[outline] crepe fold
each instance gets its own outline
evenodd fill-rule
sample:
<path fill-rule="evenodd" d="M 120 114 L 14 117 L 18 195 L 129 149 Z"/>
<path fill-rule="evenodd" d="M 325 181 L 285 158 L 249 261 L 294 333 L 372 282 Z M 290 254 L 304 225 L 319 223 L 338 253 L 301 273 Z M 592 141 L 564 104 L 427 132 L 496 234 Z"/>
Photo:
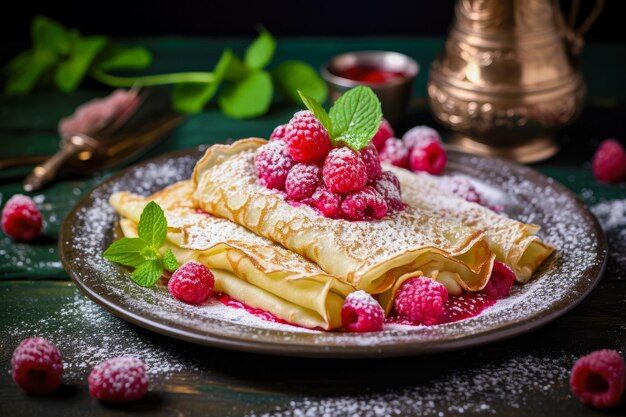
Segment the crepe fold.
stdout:
<path fill-rule="evenodd" d="M 211 269 L 216 279 L 215 290 L 224 293 L 252 307 L 268 311 L 287 322 L 309 328 L 333 329 L 341 326 L 340 312 L 345 298 L 355 288 L 332 277 L 307 259 L 255 234 L 240 226 L 227 220 L 209 215 L 198 209 L 193 200 L 194 183 L 190 179 L 173 185 L 148 197 L 144 197 L 125 192 L 115 193 L 110 198 L 110 203 L 122 217 L 121 224 L 124 235 L 131 237 L 137 236 L 137 226 L 141 213 L 148 202 L 155 201 L 164 211 L 168 224 L 166 244 L 162 251 L 171 248 L 180 264 L 192 260 L 202 263 Z"/>
<path fill-rule="evenodd" d="M 216 216 L 226 218 L 303 256 L 319 265 L 326 272 L 370 294 L 389 293 L 381 298 L 381 302 L 388 311 L 395 287 L 410 276 L 425 275 L 469 291 L 476 291 L 483 288 L 491 273 L 494 257 L 481 232 L 413 207 L 376 221 L 352 221 L 325 218 L 307 205 L 291 205 L 281 194 L 258 184 L 254 161 L 256 150 L 267 142 L 261 139 L 247 139 L 238 141 L 231 145 L 213 145 L 196 165 L 193 178 L 196 184 L 195 198 L 202 209 Z"/>

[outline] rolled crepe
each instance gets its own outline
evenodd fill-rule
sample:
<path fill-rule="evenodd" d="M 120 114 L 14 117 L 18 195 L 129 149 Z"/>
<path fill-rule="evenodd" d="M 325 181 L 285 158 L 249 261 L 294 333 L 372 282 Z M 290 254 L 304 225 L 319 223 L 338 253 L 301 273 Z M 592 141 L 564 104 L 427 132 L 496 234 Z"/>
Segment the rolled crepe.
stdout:
<path fill-rule="evenodd" d="M 391 290 L 399 281 L 415 275 L 425 275 L 470 291 L 482 289 L 490 276 L 494 257 L 480 231 L 412 207 L 376 221 L 353 221 L 325 218 L 309 206 L 288 204 L 281 193 L 266 188 L 257 181 L 254 159 L 257 148 L 267 142 L 261 139 L 239 140 L 231 145 L 213 145 L 196 165 L 193 178 L 197 186 L 194 195 L 200 207 L 211 214 L 231 220 L 313 261 L 328 273 L 371 294 L 379 294 Z"/>
<path fill-rule="evenodd" d="M 354 288 L 334 278 L 306 259 L 227 220 L 214 217 L 200 211 L 195 204 L 192 197 L 194 186 L 193 181 L 185 181 L 173 185 L 149 197 L 144 197 L 125 192 L 115 193 L 110 198 L 110 203 L 123 218 L 120 223 L 125 236 L 137 237 L 137 226 L 141 213 L 148 202 L 155 201 L 164 211 L 168 224 L 167 240 L 163 250 L 171 249 L 180 263 L 195 260 L 209 267 L 216 277 L 216 291 L 222 292 L 252 307 L 268 311 L 287 322 L 309 328 L 333 329 L 341 326 L 340 312 L 345 298 Z"/>

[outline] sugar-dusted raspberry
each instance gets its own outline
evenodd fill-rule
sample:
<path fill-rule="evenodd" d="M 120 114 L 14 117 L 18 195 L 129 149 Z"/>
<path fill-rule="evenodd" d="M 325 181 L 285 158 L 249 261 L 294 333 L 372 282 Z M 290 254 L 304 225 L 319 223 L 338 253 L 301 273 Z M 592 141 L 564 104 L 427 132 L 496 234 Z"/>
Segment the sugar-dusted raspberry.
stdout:
<path fill-rule="evenodd" d="M 593 157 L 592 163 L 592 167 L 594 175 L 598 181 L 607 182 L 618 182 L 626 180 L 626 151 L 622 145 L 615 139 L 605 139 L 600 145 Z"/>
<path fill-rule="evenodd" d="M 391 171 L 384 171 L 376 180 L 371 183 L 372 187 L 385 199 L 389 212 L 399 211 L 404 209 L 404 204 L 401 199 L 401 191 L 399 179 Z"/>
<path fill-rule="evenodd" d="M 255 165 L 260 182 L 268 188 L 273 189 L 284 190 L 285 182 L 289 172 L 295 163 L 290 156 L 285 141 L 274 141 L 260 147 L 257 152 L 255 158 Z"/>
<path fill-rule="evenodd" d="M 283 124 L 285 125 L 278 125 L 273 131 L 270 136 L 270 141 L 281 140 L 285 140 L 287 130 L 289 126 L 288 124 Z"/>
<path fill-rule="evenodd" d="M 289 123 L 289 127 L 286 131 L 285 136 L 289 152 L 294 161 L 299 162 L 310 162 L 323 159 L 326 155 L 331 147 L 330 139 L 327 130 L 309 110 L 296 112 Z"/>
<path fill-rule="evenodd" d="M 413 277 L 404 282 L 397 291 L 394 302 L 395 311 L 401 317 L 410 320 L 413 324 L 433 325 L 439 323 L 444 311 L 444 306 L 448 297 L 448 293 L 445 286 L 429 278 Z"/>
<path fill-rule="evenodd" d="M 359 290 L 351 293 L 347 296 L 342 307 L 341 312 L 342 324 L 345 330 L 352 332 L 373 332 L 382 330 L 384 322 L 384 311 L 378 302 L 369 294 L 363 290 Z"/>
<path fill-rule="evenodd" d="M 13 352 L 11 363 L 12 367 L 12 376 L 15 383 L 28 393 L 35 394 L 43 394 L 52 392 L 61 384 L 64 370 L 60 350 L 48 340 L 38 337 L 24 339 Z"/>
<path fill-rule="evenodd" d="M 116 402 L 124 402 L 138 400 L 147 392 L 149 383 L 144 362 L 138 358 L 130 357 L 118 357 L 106 361 L 96 366 L 91 372 L 88 378 L 89 390 L 91 396 L 100 400 Z"/>
<path fill-rule="evenodd" d="M 495 299 L 500 299 L 508 297 L 512 286 L 516 278 L 515 274 L 512 269 L 502 262 L 496 261 L 494 263 L 491 275 L 486 285 L 481 292 Z"/>
<path fill-rule="evenodd" d="M 379 152 L 379 158 L 381 162 L 404 168 L 408 168 L 409 164 L 409 150 L 400 139 L 394 138 L 388 138 L 385 142 L 382 148 Z"/>
<path fill-rule="evenodd" d="M 386 140 L 394 136 L 394 132 L 393 129 L 387 120 L 383 118 L 381 121 L 380 127 L 372 139 L 371 143 L 373 143 L 377 150 L 381 150 Z"/>
<path fill-rule="evenodd" d="M 381 164 L 378 157 L 378 152 L 375 146 L 370 142 L 366 147 L 360 150 L 361 156 L 366 166 L 367 174 L 369 180 L 373 180 L 377 178 L 381 174 L 382 170 Z"/>
<path fill-rule="evenodd" d="M 189 261 L 184 264 L 173 273 L 168 283 L 168 291 L 176 298 L 187 303 L 194 304 L 198 304 L 204 301 L 212 295 L 215 283 L 213 273 L 206 266 L 194 261 Z"/>
<path fill-rule="evenodd" d="M 434 129 L 427 126 L 416 126 L 409 130 L 403 135 L 402 139 L 406 147 L 410 149 L 414 147 L 420 147 L 427 143 L 434 142 L 441 143 L 441 138 L 438 132 Z"/>
<path fill-rule="evenodd" d="M 322 170 L 319 166 L 299 163 L 294 166 L 290 171 L 285 182 L 285 190 L 287 197 L 299 201 L 311 197 L 322 181 Z"/>
<path fill-rule="evenodd" d="M 342 203 L 341 210 L 344 217 L 349 219 L 360 220 L 381 219 L 387 214 L 388 210 L 387 204 L 383 196 L 370 186 L 367 186 L 362 189 L 352 194 L 346 195 Z"/>
<path fill-rule="evenodd" d="M 412 148 L 410 152 L 409 160 L 409 164 L 412 171 L 423 171 L 433 175 L 440 175 L 443 171 L 447 162 L 447 155 L 443 147 L 440 142 L 431 141 L 429 142 L 425 142 Z"/>
<path fill-rule="evenodd" d="M 1 223 L 2 229 L 5 233 L 16 241 L 25 242 L 29 242 L 36 238 L 41 233 L 42 227 L 42 217 L 34 201 L 30 198 L 24 195 L 16 194 L 7 201 L 2 211 L 1 218 Z"/>
<path fill-rule="evenodd" d="M 342 198 L 340 194 L 332 192 L 323 185 L 322 184 L 315 192 L 313 196 L 313 202 L 315 206 L 325 217 L 332 218 L 336 218 L 340 216 L 341 212 L 341 208 Z"/>
<path fill-rule="evenodd" d="M 624 360 L 618 352 L 608 349 L 595 351 L 577 360 L 572 369 L 570 380 L 570 386 L 575 395 L 584 403 L 600 409 L 605 408 L 609 408 L 617 405 L 624 391 L 626 380 L 626 370 Z"/>
<path fill-rule="evenodd" d="M 445 179 L 446 186 L 449 187 L 451 192 L 467 201 L 476 203 L 482 205 L 482 199 L 480 195 L 470 181 L 465 178 L 456 175 Z"/>
<path fill-rule="evenodd" d="M 323 168 L 323 179 L 326 187 L 333 192 L 343 193 L 362 189 L 368 181 L 367 168 L 360 154 L 347 147 L 339 147 L 331 150 L 326 159 Z"/>

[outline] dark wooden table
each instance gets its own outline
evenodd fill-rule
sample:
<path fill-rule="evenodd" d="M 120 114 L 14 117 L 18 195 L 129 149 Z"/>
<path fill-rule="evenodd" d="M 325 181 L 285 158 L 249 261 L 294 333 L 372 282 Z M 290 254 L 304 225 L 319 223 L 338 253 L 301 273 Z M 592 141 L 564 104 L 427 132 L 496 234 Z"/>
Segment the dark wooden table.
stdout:
<path fill-rule="evenodd" d="M 91 416 L 140 414 L 152 416 L 319 416 L 375 416 L 398 415 L 434 416 L 479 415 L 526 416 L 583 416 L 601 414 L 580 404 L 568 389 L 569 369 L 578 356 L 601 347 L 623 351 L 626 341 L 626 233 L 622 227 L 612 227 L 608 238 L 612 250 L 608 271 L 592 294 L 571 312 L 536 331 L 502 342 L 465 351 L 420 357 L 359 360 L 315 360 L 252 355 L 197 346 L 155 334 L 120 320 L 85 298 L 67 278 L 58 261 L 55 243 L 59 225 L 67 211 L 85 192 L 112 173 L 107 172 L 88 179 L 67 178 L 35 196 L 47 221 L 44 236 L 32 245 L 15 245 L 2 235 L 0 241 L 0 416 Z M 626 139 L 623 68 L 626 58 L 626 47 L 619 45 L 589 45 L 583 57 L 590 87 L 589 103 L 581 119 L 559 135 L 564 150 L 556 157 L 535 167 L 573 189 L 588 205 L 626 199 L 626 185 L 597 185 L 587 164 L 600 138 L 611 136 Z M 0 96 L 0 157 L 53 152 L 56 146 L 55 123 L 85 99 L 106 93 L 96 85 L 88 84 L 76 94 L 64 95 L 43 90 L 22 98 Z M 44 336 L 62 348 L 66 370 L 65 384 L 53 395 L 44 397 L 28 396 L 13 384 L 9 370 L 12 351 L 25 336 Z M 285 122 L 295 109 L 278 103 L 269 115 L 246 123 L 227 119 L 212 108 L 190 119 L 168 139 L 144 157 L 168 151 L 250 135 L 267 135 L 276 124 Z M 131 405 L 112 406 L 99 403 L 88 395 L 86 379 L 91 368 L 104 359 L 127 354 L 142 356 L 150 369 L 151 391 L 143 400 Z M 392 49 L 412 55 L 426 68 L 443 44 L 441 39 L 402 39 L 358 40 L 287 40 L 279 43 L 279 58 L 304 57 L 317 66 L 336 53 L 354 49 Z M 155 56 L 155 72 L 205 67 L 216 58 L 224 43 L 210 40 L 142 39 L 135 42 L 150 46 Z M 410 116 L 399 130 L 420 123 L 432 124 L 424 100 L 426 76 L 422 73 L 415 87 L 415 102 Z M 24 172 L 0 173 L 0 202 L 19 191 L 18 176 Z M 625 402 L 610 414 L 626 415 Z M 233 40 L 226 43 L 241 49 L 245 43 Z"/>

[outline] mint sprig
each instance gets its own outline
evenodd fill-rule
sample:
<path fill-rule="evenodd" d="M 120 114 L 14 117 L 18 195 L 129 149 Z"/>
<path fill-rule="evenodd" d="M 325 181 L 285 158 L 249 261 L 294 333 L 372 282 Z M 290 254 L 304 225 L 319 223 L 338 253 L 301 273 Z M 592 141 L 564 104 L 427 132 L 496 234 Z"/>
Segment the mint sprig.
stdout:
<path fill-rule="evenodd" d="M 298 92 L 304 105 L 311 111 L 327 130 L 334 146 L 340 146 L 345 145 L 357 151 L 365 147 L 376 133 L 380 126 L 382 115 L 381 103 L 371 88 L 364 86 L 358 86 L 347 91 L 335 102 L 328 113 L 317 100 L 299 91 Z"/>
<path fill-rule="evenodd" d="M 134 282 L 145 287 L 152 287 L 163 273 L 164 269 L 173 272 L 178 268 L 179 264 L 171 249 L 167 250 L 164 255 L 160 254 L 160 249 L 165 241 L 167 233 L 167 222 L 163 210 L 154 202 L 149 202 L 142 212 L 138 226 L 138 238 L 131 238 L 125 237 L 112 243 L 103 255 L 107 260 L 135 268 L 131 276 Z"/>

